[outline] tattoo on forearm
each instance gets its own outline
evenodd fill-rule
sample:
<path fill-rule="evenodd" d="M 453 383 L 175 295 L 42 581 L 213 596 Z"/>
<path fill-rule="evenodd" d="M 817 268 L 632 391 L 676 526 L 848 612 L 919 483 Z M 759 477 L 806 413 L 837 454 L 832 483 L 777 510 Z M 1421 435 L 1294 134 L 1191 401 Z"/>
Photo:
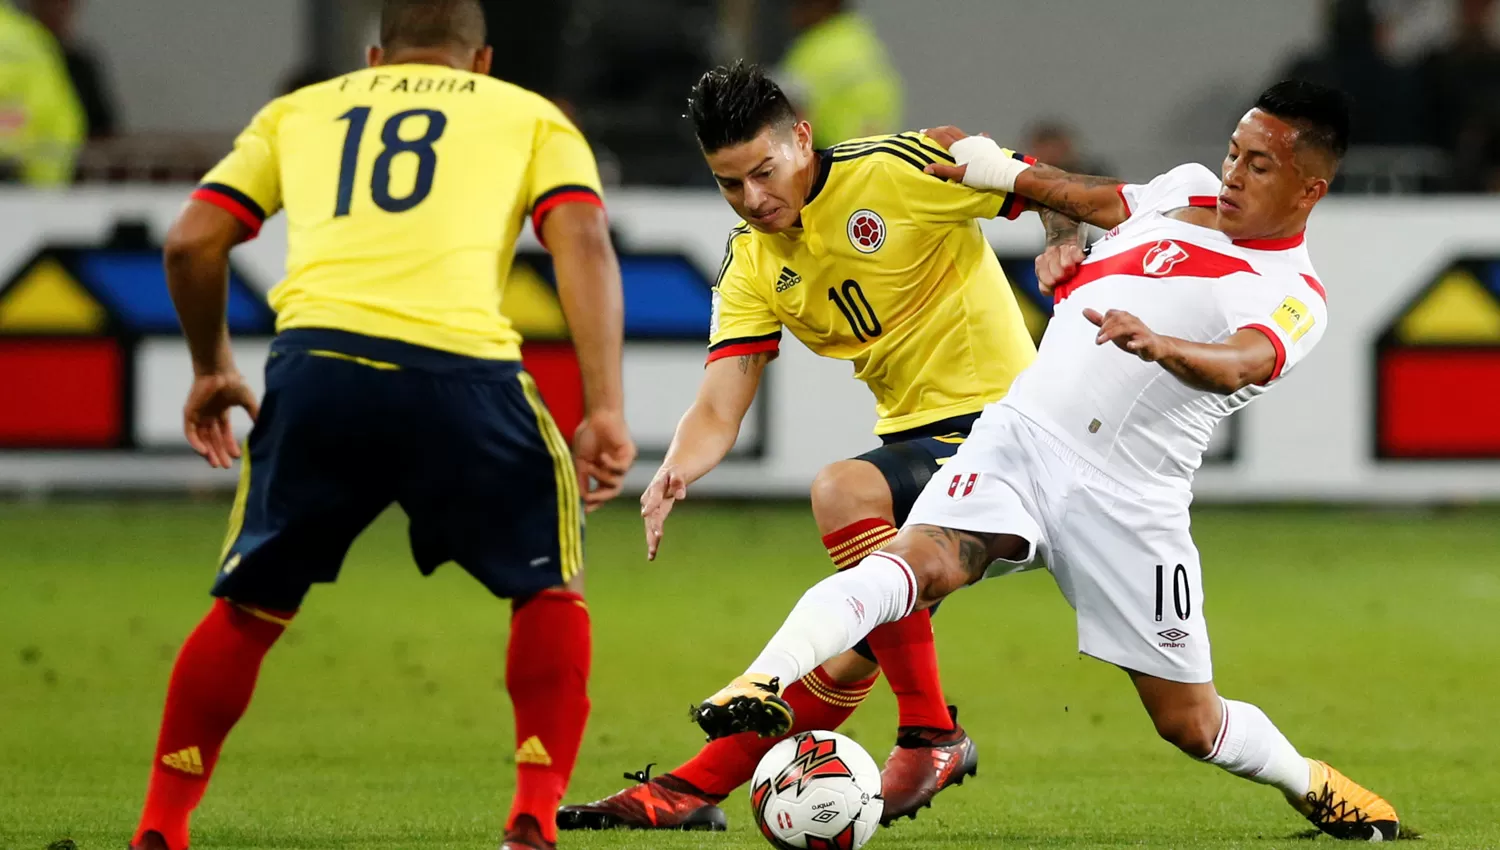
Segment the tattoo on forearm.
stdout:
<path fill-rule="evenodd" d="M 1120 185 L 1123 181 L 1113 178 L 1069 173 L 1051 166 L 1039 164 L 1030 169 L 1031 174 L 1040 185 L 1034 200 L 1076 221 L 1089 221 L 1104 208 L 1090 195 L 1090 191 L 1102 187 Z"/>
<path fill-rule="evenodd" d="M 1079 244 L 1080 236 L 1080 228 L 1078 222 L 1052 209 L 1043 207 L 1038 211 L 1044 225 L 1047 247 L 1053 247 L 1070 244 Z"/>

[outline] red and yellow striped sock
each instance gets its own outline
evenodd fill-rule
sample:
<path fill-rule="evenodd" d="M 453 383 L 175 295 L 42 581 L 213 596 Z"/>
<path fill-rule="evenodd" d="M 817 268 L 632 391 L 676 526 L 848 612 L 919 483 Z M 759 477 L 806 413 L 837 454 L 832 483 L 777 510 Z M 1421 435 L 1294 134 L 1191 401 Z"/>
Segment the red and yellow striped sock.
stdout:
<path fill-rule="evenodd" d="M 883 547 L 897 535 L 898 530 L 891 522 L 879 517 L 861 520 L 823 536 L 822 541 L 838 570 L 846 569 L 857 564 L 867 556 Z"/>
<path fill-rule="evenodd" d="M 867 644 L 884 672 L 898 703 L 899 725 L 949 730 L 953 728 L 942 689 L 929 610 L 920 610 L 901 620 L 879 626 L 868 635 Z M 894 525 L 882 518 L 869 518 L 858 521 L 824 536 L 823 542 L 838 569 L 843 570 L 855 566 L 866 557 L 887 545 L 898 533 Z"/>
<path fill-rule="evenodd" d="M 750 780 L 759 761 L 781 738 L 761 738 L 753 733 L 741 733 L 716 740 L 705 745 L 696 756 L 667 775 L 687 782 L 717 802 Z M 790 734 L 812 730 L 834 730 L 846 721 L 871 690 L 876 677 L 846 684 L 836 682 L 820 668 L 787 688 L 783 696 L 795 713 L 795 724 Z"/>

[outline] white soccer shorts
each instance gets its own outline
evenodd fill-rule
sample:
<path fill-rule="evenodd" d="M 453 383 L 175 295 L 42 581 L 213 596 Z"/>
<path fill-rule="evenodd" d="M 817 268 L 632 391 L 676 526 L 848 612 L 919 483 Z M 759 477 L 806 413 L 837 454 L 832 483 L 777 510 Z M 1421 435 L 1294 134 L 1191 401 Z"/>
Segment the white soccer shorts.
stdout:
<path fill-rule="evenodd" d="M 1200 560 L 1189 530 L 1188 493 L 1148 486 L 1130 487 L 1104 474 L 1037 424 L 1002 402 L 988 406 L 955 456 L 930 480 L 911 511 L 906 525 L 924 524 L 977 532 L 1013 534 L 1031 542 L 1031 553 L 1020 562 L 996 561 L 985 574 L 992 577 L 1046 565 L 1077 616 L 1079 652 L 1121 667 L 1176 682 L 1197 683 L 1212 681 L 1210 642 L 1204 618 Z"/>

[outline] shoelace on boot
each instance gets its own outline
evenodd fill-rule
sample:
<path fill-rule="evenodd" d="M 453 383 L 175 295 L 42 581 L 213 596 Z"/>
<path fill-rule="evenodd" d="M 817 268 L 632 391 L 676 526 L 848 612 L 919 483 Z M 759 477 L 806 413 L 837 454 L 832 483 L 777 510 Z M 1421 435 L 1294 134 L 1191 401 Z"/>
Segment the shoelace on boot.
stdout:
<path fill-rule="evenodd" d="M 1313 808 L 1308 818 L 1315 822 L 1330 823 L 1339 822 L 1366 823 L 1370 820 L 1369 816 L 1347 799 L 1335 799 L 1331 784 L 1325 782 L 1319 795 L 1309 791 L 1306 798 Z"/>

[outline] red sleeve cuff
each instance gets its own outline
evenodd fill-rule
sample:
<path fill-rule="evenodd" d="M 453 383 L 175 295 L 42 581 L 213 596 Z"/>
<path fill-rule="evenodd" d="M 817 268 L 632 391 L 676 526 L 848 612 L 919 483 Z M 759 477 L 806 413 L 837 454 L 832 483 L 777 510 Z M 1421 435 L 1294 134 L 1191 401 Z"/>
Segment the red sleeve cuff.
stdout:
<path fill-rule="evenodd" d="M 1272 373 L 1261 385 L 1265 385 L 1281 376 L 1286 360 L 1286 352 L 1284 344 L 1278 335 L 1270 327 L 1258 323 L 1244 326 L 1241 330 L 1248 329 L 1259 331 L 1269 339 L 1275 350 L 1275 362 Z"/>
<path fill-rule="evenodd" d="M 191 199 L 203 201 L 218 207 L 231 214 L 249 230 L 246 240 L 252 239 L 256 237 L 266 217 L 265 212 L 258 203 L 242 192 L 224 184 L 214 183 L 206 183 L 199 186 L 191 195 Z"/>
<path fill-rule="evenodd" d="M 740 338 L 726 340 L 711 347 L 706 362 L 711 363 L 717 360 L 729 357 L 750 355 L 767 352 L 779 352 L 780 330 L 773 334 L 760 337 Z"/>
<path fill-rule="evenodd" d="M 1125 219 L 1128 220 L 1132 215 L 1129 201 L 1125 191 L 1125 184 L 1118 184 L 1116 188 L 1125 212 Z"/>
<path fill-rule="evenodd" d="M 531 216 L 534 231 L 539 240 L 543 240 L 541 227 L 546 214 L 558 206 L 568 203 L 590 203 L 603 208 L 604 204 L 598 193 L 592 188 L 582 185 L 564 185 L 549 190 L 540 195 L 533 205 Z"/>

